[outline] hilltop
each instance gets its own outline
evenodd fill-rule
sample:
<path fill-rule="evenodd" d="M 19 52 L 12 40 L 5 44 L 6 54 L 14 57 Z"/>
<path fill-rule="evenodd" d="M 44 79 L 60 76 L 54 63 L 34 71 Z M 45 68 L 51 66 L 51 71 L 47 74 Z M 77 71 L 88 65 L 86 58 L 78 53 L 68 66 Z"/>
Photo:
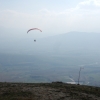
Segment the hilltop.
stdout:
<path fill-rule="evenodd" d="M 4 82 L 6 83 L 0 83 L 0 100 L 100 100 L 100 88 L 98 87 L 87 86 L 81 85 L 76 85 L 66 84 L 61 82 L 45 83 L 8 83 Z"/>

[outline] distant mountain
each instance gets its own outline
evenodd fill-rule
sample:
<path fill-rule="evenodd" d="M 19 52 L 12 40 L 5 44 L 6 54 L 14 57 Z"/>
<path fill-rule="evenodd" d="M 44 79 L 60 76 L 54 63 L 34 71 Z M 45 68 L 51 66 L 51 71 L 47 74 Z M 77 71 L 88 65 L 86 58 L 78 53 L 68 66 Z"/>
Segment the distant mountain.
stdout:
<path fill-rule="evenodd" d="M 37 40 L 37 48 L 40 47 L 39 49 L 42 49 L 43 51 L 56 53 L 60 54 L 61 53 L 66 53 L 64 54 L 72 52 L 79 53 L 77 52 L 82 53 L 82 52 L 86 53 L 89 52 L 87 53 L 94 52 L 99 52 L 100 50 L 100 43 L 99 45 L 100 41 L 100 34 L 98 33 L 93 33 L 77 32 L 68 32 L 70 33 L 62 34 L 54 36 L 39 40 L 39 43 Z"/>
<path fill-rule="evenodd" d="M 38 42 L 34 43 L 33 41 L 33 47 L 31 44 L 31 46 L 29 45 L 28 49 L 30 48 L 30 50 L 31 52 L 31 48 L 33 53 L 34 51 L 40 53 L 47 53 L 51 54 L 50 53 L 55 55 L 56 53 L 56 55 L 74 53 L 77 54 L 86 54 L 90 53 L 88 54 L 95 53 L 100 53 L 99 50 L 100 52 L 100 34 L 98 33 L 93 33 L 77 32 L 68 32 L 70 33 L 62 34 L 58 35 L 45 38 L 43 38 L 36 41 Z"/>
<path fill-rule="evenodd" d="M 56 55 L 73 53 L 77 54 L 100 53 L 100 34 L 98 33 L 94 33 L 78 32 L 68 32 L 70 33 L 61 34 L 57 35 L 44 38 L 38 39 L 37 40 L 35 43 L 33 38 L 13 38 L 9 40 L 2 40 L 1 38 L 0 42 L 1 40 L 0 44 L 1 48 L 0 52 L 14 53 L 25 54 L 45 54 L 43 53 L 48 54 L 52 54 Z"/>

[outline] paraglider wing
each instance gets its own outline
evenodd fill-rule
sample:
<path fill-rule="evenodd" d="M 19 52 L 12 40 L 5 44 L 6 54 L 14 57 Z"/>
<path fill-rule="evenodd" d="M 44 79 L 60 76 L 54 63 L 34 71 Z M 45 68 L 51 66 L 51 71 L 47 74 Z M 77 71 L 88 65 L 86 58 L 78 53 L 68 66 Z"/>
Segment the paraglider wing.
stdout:
<path fill-rule="evenodd" d="M 31 30 L 30 28 L 27 32 L 27 33 L 32 30 L 39 30 L 41 32 L 43 31 L 37 28 L 32 28 Z"/>

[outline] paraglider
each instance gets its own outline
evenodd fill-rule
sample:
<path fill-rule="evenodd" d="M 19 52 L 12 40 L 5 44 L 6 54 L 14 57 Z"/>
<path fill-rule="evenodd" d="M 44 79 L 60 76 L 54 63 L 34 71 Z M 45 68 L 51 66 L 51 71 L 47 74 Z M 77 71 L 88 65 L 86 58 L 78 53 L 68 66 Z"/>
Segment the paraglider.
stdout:
<path fill-rule="evenodd" d="M 32 30 L 39 30 L 41 32 L 43 31 L 37 28 L 32 28 L 28 30 L 27 33 Z M 36 40 L 33 41 L 36 42 Z"/>
<path fill-rule="evenodd" d="M 32 28 L 31 30 L 30 28 L 27 32 L 27 33 L 32 30 L 39 30 L 41 32 L 43 31 L 37 28 Z"/>
<path fill-rule="evenodd" d="M 36 42 L 36 40 L 33 41 Z"/>

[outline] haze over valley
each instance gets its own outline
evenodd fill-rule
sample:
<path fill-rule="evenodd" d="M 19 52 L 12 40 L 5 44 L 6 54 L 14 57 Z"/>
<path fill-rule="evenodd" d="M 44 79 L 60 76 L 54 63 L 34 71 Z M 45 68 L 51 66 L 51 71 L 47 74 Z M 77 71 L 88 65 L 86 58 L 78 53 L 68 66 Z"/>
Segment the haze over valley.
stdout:
<path fill-rule="evenodd" d="M 81 70 L 80 83 L 83 84 L 87 85 L 100 86 L 100 78 L 99 80 L 100 72 L 100 43 L 100 34 L 98 33 L 78 32 L 70 32 L 66 33 L 42 38 L 27 37 L 27 38 L 18 37 L 9 39 L 10 38 L 5 36 L 6 40 L 2 39 L 2 35 L 0 38 L 0 47 L 1 45 L 0 54 L 0 81 L 3 82 L 46 82 L 61 81 L 66 83 L 67 82 L 75 82 L 77 83 L 79 75 L 79 71 L 81 67 L 85 68 Z M 36 42 L 34 42 L 34 39 L 36 39 Z M 29 35 L 31 34 L 26 34 Z"/>

